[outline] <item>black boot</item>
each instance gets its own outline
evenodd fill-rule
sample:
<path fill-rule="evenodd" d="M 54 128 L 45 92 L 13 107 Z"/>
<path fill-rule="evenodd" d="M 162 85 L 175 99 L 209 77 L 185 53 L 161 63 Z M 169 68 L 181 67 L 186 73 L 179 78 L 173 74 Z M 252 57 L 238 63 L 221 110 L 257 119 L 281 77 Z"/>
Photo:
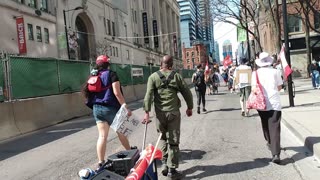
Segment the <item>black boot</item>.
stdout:
<path fill-rule="evenodd" d="M 276 164 L 280 164 L 280 156 L 278 155 L 273 155 L 272 162 Z"/>
<path fill-rule="evenodd" d="M 168 179 L 178 180 L 183 178 L 184 176 L 182 173 L 173 168 L 169 168 L 169 170 L 167 176 Z"/>
<path fill-rule="evenodd" d="M 197 108 L 197 113 L 200 114 L 200 107 Z"/>

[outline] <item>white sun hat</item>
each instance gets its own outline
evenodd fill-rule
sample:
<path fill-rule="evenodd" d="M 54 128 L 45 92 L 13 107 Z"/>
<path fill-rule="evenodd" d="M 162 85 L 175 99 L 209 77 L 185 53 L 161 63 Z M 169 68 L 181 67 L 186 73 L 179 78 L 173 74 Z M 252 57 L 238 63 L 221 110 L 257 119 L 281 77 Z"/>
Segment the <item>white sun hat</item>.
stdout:
<path fill-rule="evenodd" d="M 263 67 L 272 65 L 273 61 L 273 58 L 266 52 L 262 52 L 261 54 L 260 52 L 259 59 L 256 59 L 255 62 L 259 67 Z"/>

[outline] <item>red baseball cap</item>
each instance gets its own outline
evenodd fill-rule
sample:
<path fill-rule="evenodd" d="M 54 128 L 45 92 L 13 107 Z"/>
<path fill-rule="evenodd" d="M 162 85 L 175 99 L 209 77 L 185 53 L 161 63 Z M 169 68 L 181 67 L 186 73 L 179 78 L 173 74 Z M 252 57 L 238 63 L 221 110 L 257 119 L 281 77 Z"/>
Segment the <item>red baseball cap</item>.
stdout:
<path fill-rule="evenodd" d="M 101 56 L 98 56 L 96 60 L 96 64 L 109 63 L 110 62 L 110 58 L 108 56 L 104 55 L 99 55 Z"/>

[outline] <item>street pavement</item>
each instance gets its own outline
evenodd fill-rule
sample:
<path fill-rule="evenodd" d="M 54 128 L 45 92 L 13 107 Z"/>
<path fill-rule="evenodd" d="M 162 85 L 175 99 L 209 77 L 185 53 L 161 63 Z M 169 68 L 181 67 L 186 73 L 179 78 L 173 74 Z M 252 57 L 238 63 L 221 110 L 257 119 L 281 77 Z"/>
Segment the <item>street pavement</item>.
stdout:
<path fill-rule="evenodd" d="M 267 148 L 263 136 L 259 117 L 255 111 L 250 111 L 250 117 L 244 117 L 240 116 L 239 96 L 226 91 L 226 87 L 220 87 L 220 94 L 207 96 L 207 113 L 195 114 L 188 118 L 185 114 L 186 106 L 182 99 L 182 111 L 181 142 L 180 146 L 181 152 L 180 165 L 179 169 L 185 174 L 185 179 L 220 179 L 233 180 L 237 179 L 278 180 L 315 180 L 320 178 L 320 163 L 316 157 L 319 134 L 319 127 L 315 120 L 319 112 L 317 104 L 320 90 L 310 89 L 308 80 L 301 79 L 295 81 L 297 91 L 295 101 L 297 107 L 288 107 L 288 95 L 284 92 L 282 96 L 282 100 L 284 107 L 282 121 L 281 144 L 282 148 L 281 157 L 282 161 L 279 166 L 270 162 L 271 154 Z M 77 119 L 63 123 L 9 140 L 0 142 L 0 171 L 1 179 L 11 180 L 42 180 L 47 179 L 58 180 L 74 180 L 79 179 L 77 173 L 80 169 L 89 167 L 94 169 L 97 157 L 95 147 L 97 136 L 97 130 L 91 116 Z M 107 156 L 123 150 L 115 133 L 111 130 L 109 135 L 107 147 Z M 129 137 L 131 145 L 137 145 L 141 150 L 143 135 L 143 125 L 141 124 Z M 147 143 L 155 144 L 158 136 L 156 132 L 154 120 L 148 126 Z M 130 104 L 136 115 L 143 117 L 143 111 L 141 107 L 142 101 L 138 101 Z M 165 179 L 159 171 L 159 180 Z M 304 135 L 301 129 L 309 133 Z M 314 147 L 308 150 L 305 146 Z M 313 142 L 313 146 L 307 145 Z"/>
<path fill-rule="evenodd" d="M 315 155 L 318 159 L 320 156 L 320 89 L 313 89 L 311 83 L 311 79 L 295 79 L 294 82 L 295 90 L 294 107 L 290 107 L 289 102 L 289 97 L 287 92 L 282 93 L 281 99 L 283 107 L 283 114 L 282 121 L 286 127 L 287 127 L 298 137 L 311 152 L 310 156 Z"/>

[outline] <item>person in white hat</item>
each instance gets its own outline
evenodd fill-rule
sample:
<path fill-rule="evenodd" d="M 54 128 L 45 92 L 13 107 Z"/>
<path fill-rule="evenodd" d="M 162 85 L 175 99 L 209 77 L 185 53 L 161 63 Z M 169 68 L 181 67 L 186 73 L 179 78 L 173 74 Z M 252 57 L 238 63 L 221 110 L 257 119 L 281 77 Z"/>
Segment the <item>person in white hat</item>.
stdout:
<path fill-rule="evenodd" d="M 267 142 L 267 145 L 272 154 L 272 162 L 279 164 L 280 162 L 280 131 L 281 109 L 280 95 L 279 91 L 282 89 L 283 81 L 280 72 L 272 67 L 273 59 L 267 52 L 263 52 L 259 54 L 259 58 L 255 60 L 256 65 L 260 68 L 252 73 L 252 83 L 251 81 L 252 89 L 253 93 L 257 87 L 256 73 L 258 74 L 258 78 L 262 87 L 264 95 L 266 102 L 266 109 L 262 110 L 258 110 L 259 115 L 261 119 L 262 126 L 264 137 Z"/>

